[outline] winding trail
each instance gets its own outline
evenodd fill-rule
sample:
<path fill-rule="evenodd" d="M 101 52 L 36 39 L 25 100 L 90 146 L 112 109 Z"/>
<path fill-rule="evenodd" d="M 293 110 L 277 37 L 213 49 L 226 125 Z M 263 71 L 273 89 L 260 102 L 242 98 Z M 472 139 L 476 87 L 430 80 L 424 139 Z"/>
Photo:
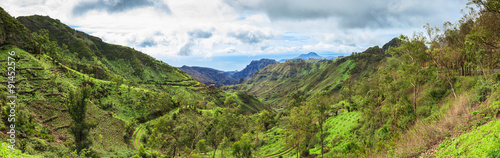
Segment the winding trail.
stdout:
<path fill-rule="evenodd" d="M 140 150 L 141 144 L 140 139 L 144 133 L 143 131 L 145 127 L 145 125 L 143 124 L 141 124 L 139 129 L 133 134 L 133 143 L 134 147 L 138 150 Z"/>

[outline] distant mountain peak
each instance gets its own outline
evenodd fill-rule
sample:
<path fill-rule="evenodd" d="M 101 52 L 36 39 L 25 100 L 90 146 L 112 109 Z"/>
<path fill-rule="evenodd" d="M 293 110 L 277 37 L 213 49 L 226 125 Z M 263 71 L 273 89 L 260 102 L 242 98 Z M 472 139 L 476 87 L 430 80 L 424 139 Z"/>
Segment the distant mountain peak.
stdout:
<path fill-rule="evenodd" d="M 314 52 L 311 52 L 307 54 L 302 54 L 298 57 L 296 58 L 307 59 L 312 59 L 310 58 L 315 59 L 319 59 L 324 58 L 320 56 Z"/>
<path fill-rule="evenodd" d="M 293 58 L 294 59 L 305 59 L 303 60 L 312 59 L 324 59 L 325 57 L 320 56 L 316 53 L 314 52 L 310 52 L 307 54 L 302 54 L 297 57 Z M 283 59 L 278 62 L 284 62 L 292 59 Z"/>

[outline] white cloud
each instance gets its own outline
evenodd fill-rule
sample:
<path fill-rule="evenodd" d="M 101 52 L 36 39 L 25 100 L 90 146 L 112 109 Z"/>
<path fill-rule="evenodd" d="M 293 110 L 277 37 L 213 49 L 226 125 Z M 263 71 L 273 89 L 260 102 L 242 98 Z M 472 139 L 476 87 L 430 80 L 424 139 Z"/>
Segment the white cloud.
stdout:
<path fill-rule="evenodd" d="M 184 61 L 186 66 L 198 64 L 182 54 L 209 60 L 216 57 L 229 56 L 254 55 L 319 52 L 349 53 L 355 51 L 362 51 L 371 46 L 377 45 L 381 46 L 392 38 L 401 34 L 410 35 L 415 31 L 421 31 L 424 24 L 428 22 L 432 25 L 439 26 L 445 21 L 456 21 L 461 16 L 459 10 L 465 7 L 466 0 L 455 0 L 451 1 L 435 0 L 413 1 L 409 0 L 397 1 L 392 0 L 380 1 L 363 0 L 359 1 L 317 0 L 277 0 L 273 1 L 261 0 L 210 0 L 148 0 L 132 1 L 141 5 L 125 5 L 123 9 L 117 8 L 119 2 L 133 2 L 129 0 L 47 0 L 43 1 L 33 0 L 7 0 L 0 5 L 13 16 L 25 16 L 34 14 L 45 15 L 59 19 L 66 24 L 79 27 L 77 29 L 101 38 L 106 42 L 129 46 L 156 57 L 168 58 L 172 61 Z M 83 4 L 102 4 L 105 6 L 97 7 Z M 74 14 L 75 8 L 80 10 L 81 14 Z"/>

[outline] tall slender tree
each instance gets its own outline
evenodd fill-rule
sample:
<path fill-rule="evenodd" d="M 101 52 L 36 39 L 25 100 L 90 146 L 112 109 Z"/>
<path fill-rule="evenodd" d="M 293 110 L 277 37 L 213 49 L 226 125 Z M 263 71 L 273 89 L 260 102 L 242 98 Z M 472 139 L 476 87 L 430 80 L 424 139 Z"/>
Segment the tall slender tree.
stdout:
<path fill-rule="evenodd" d="M 82 149 L 87 149 L 92 145 L 92 141 L 93 140 L 89 139 L 90 134 L 90 130 L 96 127 L 96 124 L 92 123 L 89 123 L 85 121 L 86 115 L 88 102 L 91 92 L 91 88 L 88 84 L 81 87 L 75 91 L 71 91 L 68 99 L 68 103 L 66 106 L 73 122 L 73 124 L 70 129 L 70 133 L 75 137 L 75 147 L 78 154 Z"/>
<path fill-rule="evenodd" d="M 326 115 L 328 108 L 329 110 L 328 103 L 331 102 L 329 98 L 329 94 L 327 91 L 323 91 L 321 92 L 316 94 L 315 97 L 312 102 L 311 105 L 314 110 L 316 110 L 318 117 L 318 122 L 320 133 L 321 154 L 321 156 L 323 158 L 324 142 L 323 127 L 326 120 Z"/>
<path fill-rule="evenodd" d="M 295 107 L 291 110 L 290 115 L 288 118 L 288 121 L 286 133 L 287 135 L 290 139 L 288 139 L 296 149 L 297 155 L 297 157 L 299 157 L 300 149 L 299 150 L 300 145 L 306 138 L 310 138 L 314 131 L 312 112 L 307 106 L 298 106 L 300 107 Z"/>

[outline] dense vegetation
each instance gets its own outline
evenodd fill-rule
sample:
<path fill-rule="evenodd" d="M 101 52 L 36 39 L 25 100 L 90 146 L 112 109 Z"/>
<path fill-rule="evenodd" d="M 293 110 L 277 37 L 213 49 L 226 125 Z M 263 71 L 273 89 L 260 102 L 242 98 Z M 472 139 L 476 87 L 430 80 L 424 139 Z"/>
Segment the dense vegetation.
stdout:
<path fill-rule="evenodd" d="M 0 144 L 0 154 L 33 157 L 27 154 L 49 157 L 264 157 L 414 157 L 424 156 L 449 157 L 459 156 L 499 157 L 498 141 L 500 110 L 500 2 L 490 0 L 473 0 L 469 3 L 480 10 L 472 10 L 455 24 L 445 23 L 443 31 L 426 24 L 427 32 L 410 36 L 401 36 L 392 40 L 382 47 L 376 46 L 350 56 L 329 60 L 304 60 L 292 61 L 266 66 L 240 84 L 222 87 L 229 92 L 199 83 L 186 73 L 130 48 L 104 43 L 100 39 L 72 29 L 56 20 L 41 16 L 20 17 L 16 20 L 0 9 L 0 56 L 2 65 L 6 65 L 9 52 L 16 51 L 18 103 L 16 127 L 20 133 L 16 147 L 18 151 L 6 150 L 5 144 Z M 0 130 L 7 130 L 6 84 L 2 84 Z M 2 83 L 8 81 L 7 70 L 2 69 Z M 86 139 L 80 139 L 74 135 L 78 132 L 83 133 Z M 5 132 L 1 132 L 0 137 L 6 138 Z"/>
<path fill-rule="evenodd" d="M 16 55 L 16 86 L 18 101 L 16 112 L 16 130 L 19 134 L 16 149 L 29 154 L 43 155 L 47 157 L 57 157 L 81 155 L 107 157 L 131 157 L 140 153 L 140 146 L 146 146 L 147 150 L 155 149 L 144 141 L 138 146 L 132 144 L 139 132 L 148 129 L 148 135 L 154 135 L 154 120 L 173 115 L 179 118 L 187 118 L 192 114 L 185 111 L 202 113 L 205 120 L 205 113 L 211 113 L 213 109 L 231 109 L 241 116 L 249 115 L 268 108 L 256 98 L 244 92 L 228 93 L 219 90 L 214 87 L 208 87 L 196 81 L 185 73 L 179 70 L 131 48 L 104 43 L 99 39 L 72 29 L 56 20 L 43 16 L 19 17 L 17 21 L 2 9 L 0 13 L 1 17 L 2 42 L 0 48 L 2 66 L 7 64 L 8 52 L 14 51 Z M 9 125 L 7 120 L 9 109 L 6 103 L 8 84 L 2 84 L 1 131 L 7 130 Z M 75 97 L 71 92 L 86 85 L 90 87 L 88 97 Z M 2 69 L 2 83 L 7 83 L 7 69 Z M 198 142 L 202 137 L 189 137 L 189 140 Z M 203 131 L 199 125 L 191 131 Z M 176 122 L 177 125 L 189 124 L 189 122 Z M 2 132 L 1 137 L 7 138 L 6 132 Z M 184 149 L 179 148 L 179 153 L 185 154 Z M 88 103 L 85 109 L 81 103 Z M 78 138 L 82 133 L 87 136 Z"/>

